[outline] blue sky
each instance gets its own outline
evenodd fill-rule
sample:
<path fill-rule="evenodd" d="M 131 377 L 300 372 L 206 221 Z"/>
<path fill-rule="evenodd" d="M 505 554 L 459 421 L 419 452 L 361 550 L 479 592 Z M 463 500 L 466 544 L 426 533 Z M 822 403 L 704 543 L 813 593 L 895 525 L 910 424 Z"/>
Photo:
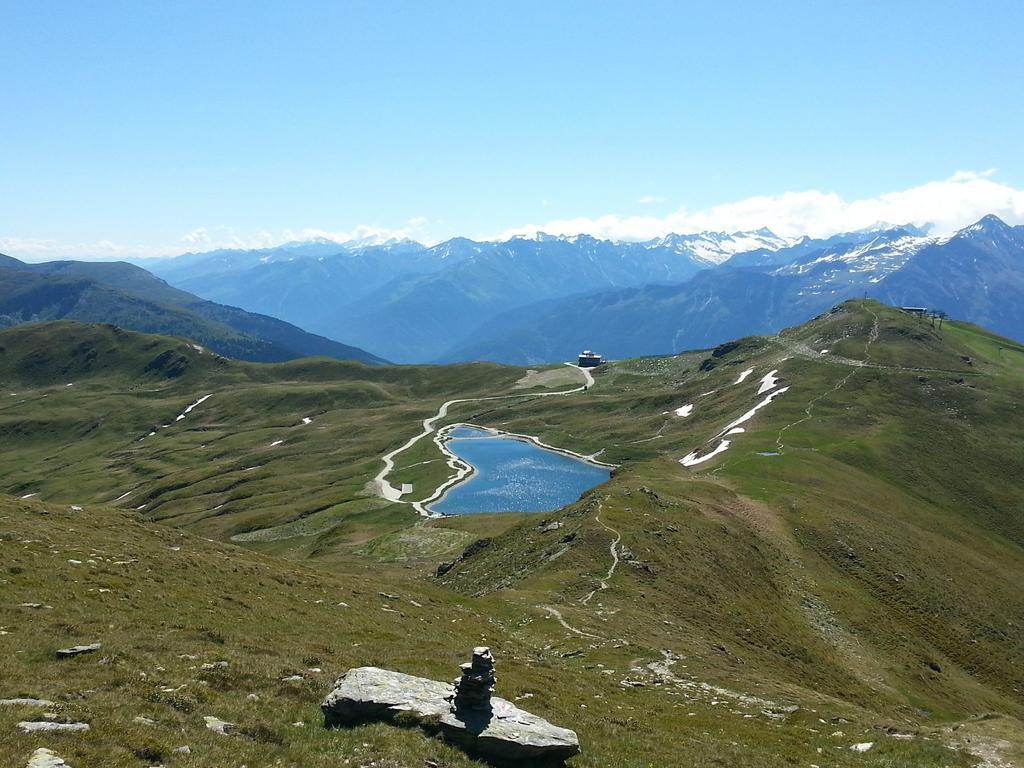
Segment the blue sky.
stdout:
<path fill-rule="evenodd" d="M 1024 58 L 1020 43 L 1024 2 L 533 3 L 259 2 L 20 2 L 4 0 L 0 76 L 4 118 L 0 123 L 0 250 L 23 257 L 149 255 L 234 243 L 254 246 L 305 235 L 409 234 L 429 242 L 455 234 L 484 237 L 539 227 L 638 237 L 668 229 L 758 224 L 828 230 L 878 214 L 925 216 L 933 207 L 953 223 L 986 207 L 1024 222 Z"/>

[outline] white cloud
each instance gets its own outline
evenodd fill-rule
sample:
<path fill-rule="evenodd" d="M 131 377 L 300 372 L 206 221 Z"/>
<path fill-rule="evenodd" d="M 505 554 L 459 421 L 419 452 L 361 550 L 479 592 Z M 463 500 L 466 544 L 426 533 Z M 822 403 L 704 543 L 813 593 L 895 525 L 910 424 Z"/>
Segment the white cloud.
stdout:
<path fill-rule="evenodd" d="M 50 239 L 11 237 L 0 236 L 0 252 L 27 261 L 41 261 L 67 258 L 76 259 L 87 258 L 93 260 L 118 260 L 164 256 L 170 251 L 165 247 L 118 243 L 108 240 L 89 242 L 63 242 Z M 179 248 L 171 251 L 181 252 Z"/>
<path fill-rule="evenodd" d="M 56 240 L 0 236 L 0 252 L 31 262 L 68 258 L 92 260 L 112 260 L 166 257 L 188 251 L 200 252 L 221 249 L 258 249 L 275 247 L 290 242 L 323 239 L 341 243 L 355 241 L 371 244 L 406 238 L 424 240 L 424 231 L 429 222 L 426 217 L 413 217 L 397 228 L 390 228 L 361 225 L 348 230 L 339 231 L 314 228 L 286 229 L 276 232 L 261 230 L 248 234 L 240 233 L 235 227 L 197 227 L 183 234 L 175 244 L 162 246 L 118 243 L 107 240 L 91 242 L 64 242 Z"/>
<path fill-rule="evenodd" d="M 636 200 L 636 202 L 641 205 L 649 205 L 661 203 L 665 201 L 665 198 L 663 197 L 651 195 L 645 195 Z"/>
<path fill-rule="evenodd" d="M 993 180 L 994 170 L 981 172 L 959 171 L 947 179 L 868 198 L 845 200 L 836 193 L 817 190 L 757 196 L 700 210 L 682 208 L 665 216 L 625 216 L 610 214 L 595 218 L 583 217 L 556 220 L 509 229 L 496 236 L 497 240 L 541 231 L 556 235 L 588 234 L 609 239 L 645 240 L 671 233 L 750 230 L 766 226 L 782 236 L 810 235 L 818 237 L 864 228 L 883 222 L 899 224 L 932 225 L 934 234 L 945 234 L 972 223 L 990 212 L 1012 224 L 1024 223 L 1024 191 Z"/>
<path fill-rule="evenodd" d="M 699 210 L 681 208 L 664 216 L 607 214 L 602 216 L 559 219 L 508 229 L 486 239 L 503 239 L 542 231 L 557 235 L 589 234 L 598 237 L 621 240 L 645 240 L 671 233 L 750 230 L 766 226 L 782 236 L 809 235 L 819 237 L 871 226 L 881 223 L 931 225 L 934 234 L 947 234 L 992 213 L 1012 224 L 1024 224 L 1024 191 L 996 180 L 994 170 L 957 172 L 946 179 L 872 197 L 848 200 L 833 192 L 815 190 L 756 196 Z M 67 242 L 0 235 L 0 252 L 31 261 L 63 258 L 114 259 L 161 257 L 188 251 L 205 251 L 223 248 L 257 249 L 277 246 L 287 242 L 323 238 L 338 242 L 361 241 L 372 243 L 408 237 L 430 245 L 438 241 L 427 232 L 444 224 L 418 215 L 393 228 L 363 225 L 344 230 L 307 228 L 242 232 L 231 226 L 197 227 L 181 235 L 176 242 L 163 245 L 119 243 L 108 240 L 92 242 Z M 660 199 L 645 195 L 637 203 L 650 204 Z"/>

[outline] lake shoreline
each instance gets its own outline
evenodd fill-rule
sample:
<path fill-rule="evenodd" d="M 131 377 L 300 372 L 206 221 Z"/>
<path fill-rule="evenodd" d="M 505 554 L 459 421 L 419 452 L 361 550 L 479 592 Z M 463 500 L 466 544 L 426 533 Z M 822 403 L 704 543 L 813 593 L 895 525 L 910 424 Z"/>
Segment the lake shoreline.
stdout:
<path fill-rule="evenodd" d="M 447 443 L 451 440 L 450 433 L 459 427 L 478 430 L 487 433 L 488 437 L 508 438 L 528 443 L 542 450 L 572 458 L 592 466 L 613 471 L 620 465 L 600 461 L 596 458 L 597 454 L 586 455 L 567 449 L 545 443 L 536 436 L 519 433 L 513 433 L 495 428 L 467 422 L 459 422 L 437 429 L 433 441 L 447 458 L 449 467 L 456 470 L 456 474 L 440 485 L 428 498 L 418 502 L 431 518 L 459 516 L 431 510 L 430 506 L 443 502 L 450 492 L 471 479 L 478 473 L 478 469 L 469 462 L 458 456 L 448 448 Z"/>

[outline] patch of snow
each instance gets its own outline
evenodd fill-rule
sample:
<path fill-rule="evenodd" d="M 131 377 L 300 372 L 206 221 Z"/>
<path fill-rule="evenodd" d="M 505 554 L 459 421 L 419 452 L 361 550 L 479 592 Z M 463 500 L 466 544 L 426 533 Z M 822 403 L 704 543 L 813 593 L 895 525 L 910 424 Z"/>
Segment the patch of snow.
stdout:
<path fill-rule="evenodd" d="M 211 393 L 201 397 L 195 402 L 188 406 L 181 414 L 177 416 L 175 421 L 179 421 L 184 419 L 193 409 L 204 402 L 213 395 Z"/>
<path fill-rule="evenodd" d="M 864 742 L 851 745 L 849 749 L 856 752 L 863 753 L 868 751 L 873 748 L 875 742 Z"/>
<path fill-rule="evenodd" d="M 755 415 L 757 411 L 771 403 L 774 398 L 788 391 L 789 387 L 784 387 L 770 393 L 760 402 L 740 417 L 729 424 L 720 432 L 718 436 L 725 434 L 730 430 L 751 419 Z"/>
<path fill-rule="evenodd" d="M 23 500 L 28 499 L 38 495 L 38 492 L 32 492 L 34 493 L 29 493 L 24 495 L 19 498 Z"/>
<path fill-rule="evenodd" d="M 729 430 L 725 435 L 730 435 L 744 433 L 745 429 L 742 427 L 736 427 Z"/>
<path fill-rule="evenodd" d="M 816 271 L 827 282 L 844 274 L 868 273 L 870 282 L 878 282 L 881 278 L 902 267 L 914 255 L 926 246 L 941 242 L 941 238 L 920 237 L 909 235 L 893 239 L 883 234 L 867 242 L 850 247 L 830 248 L 811 259 L 796 261 L 778 268 L 773 274 L 803 274 Z"/>
<path fill-rule="evenodd" d="M 719 443 L 714 450 L 702 456 L 698 456 L 698 451 L 694 451 L 678 461 L 683 465 L 688 467 L 696 465 L 706 461 L 718 454 L 723 452 L 729 448 L 731 441 L 723 439 Z"/>
<path fill-rule="evenodd" d="M 763 394 L 771 390 L 776 386 L 778 379 L 776 376 L 778 369 L 774 369 L 764 376 L 761 380 L 761 385 L 757 393 L 758 395 Z"/>
<path fill-rule="evenodd" d="M 737 379 L 734 383 L 734 385 L 743 383 L 742 382 L 754 372 L 754 368 L 749 368 L 741 373 Z"/>
<path fill-rule="evenodd" d="M 824 349 L 820 351 L 819 354 L 822 355 L 828 354 L 829 350 L 830 349 Z"/>
<path fill-rule="evenodd" d="M 283 444 L 284 440 L 275 440 L 277 441 L 273 441 L 270 445 L 270 447 L 274 447 Z"/>
<path fill-rule="evenodd" d="M 746 232 L 701 232 L 689 234 L 671 234 L 648 241 L 643 244 L 646 248 L 666 248 L 705 264 L 716 265 L 727 261 L 736 254 L 760 249 L 775 251 L 795 241 L 777 236 L 768 229 Z"/>
<path fill-rule="evenodd" d="M 123 494 L 112 501 L 111 503 L 115 503 L 124 499 L 130 495 L 134 491 L 128 491 Z"/>
<path fill-rule="evenodd" d="M 312 419 L 308 417 L 303 417 L 302 420 L 302 425 L 307 425 L 311 423 Z"/>
<path fill-rule="evenodd" d="M 687 417 L 691 414 L 694 407 L 693 404 L 688 404 L 674 410 L 675 414 L 680 417 Z"/>

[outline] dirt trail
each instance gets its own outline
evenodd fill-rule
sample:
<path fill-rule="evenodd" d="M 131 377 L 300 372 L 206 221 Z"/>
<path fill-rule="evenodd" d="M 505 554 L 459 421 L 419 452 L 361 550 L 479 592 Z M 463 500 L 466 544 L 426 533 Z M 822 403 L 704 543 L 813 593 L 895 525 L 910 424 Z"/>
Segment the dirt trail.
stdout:
<path fill-rule="evenodd" d="M 561 626 L 573 633 L 580 636 L 595 639 L 604 640 L 601 636 L 586 632 L 568 624 L 559 610 L 551 606 L 541 606 L 548 615 L 556 619 Z"/>
<path fill-rule="evenodd" d="M 607 573 L 604 578 L 599 581 L 599 586 L 590 592 L 580 601 L 582 605 L 587 605 L 597 592 L 608 589 L 608 582 L 612 577 L 620 561 L 618 550 L 618 546 L 621 540 L 621 534 L 615 529 L 610 526 L 600 519 L 600 514 L 602 510 L 602 502 L 598 503 L 598 511 L 595 517 L 595 521 L 608 531 L 613 534 L 614 538 L 610 544 L 610 552 L 612 561 Z"/>
<path fill-rule="evenodd" d="M 863 361 L 850 361 L 855 364 L 850 372 L 836 383 L 831 389 L 821 393 L 810 400 L 804 412 L 806 416 L 782 427 L 779 431 L 776 441 L 776 450 L 780 455 L 784 453 L 784 446 L 783 437 L 788 430 L 808 421 L 813 418 L 813 410 L 817 403 L 845 387 L 850 378 L 861 368 L 871 366 L 871 347 L 877 339 L 879 334 L 879 319 L 877 314 L 868 307 L 867 311 L 873 316 L 873 325 L 865 344 Z"/>

